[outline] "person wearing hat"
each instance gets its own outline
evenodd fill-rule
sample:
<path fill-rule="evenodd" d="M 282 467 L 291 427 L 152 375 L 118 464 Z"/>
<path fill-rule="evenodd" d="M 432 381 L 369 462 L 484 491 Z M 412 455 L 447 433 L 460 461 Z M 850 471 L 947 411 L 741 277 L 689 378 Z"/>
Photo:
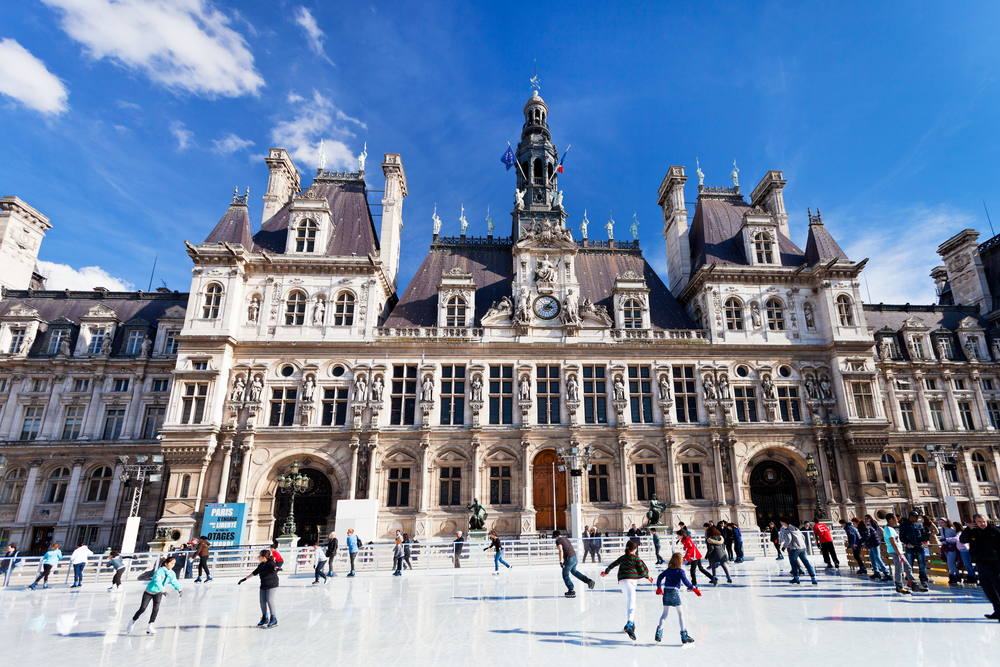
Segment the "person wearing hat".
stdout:
<path fill-rule="evenodd" d="M 908 520 L 900 522 L 899 531 L 899 536 L 905 552 L 905 560 L 912 565 L 916 562 L 919 572 L 919 578 L 922 586 L 926 586 L 928 579 L 926 568 L 926 557 L 924 545 L 929 542 L 930 536 L 918 512 L 912 509 L 908 515 Z"/>

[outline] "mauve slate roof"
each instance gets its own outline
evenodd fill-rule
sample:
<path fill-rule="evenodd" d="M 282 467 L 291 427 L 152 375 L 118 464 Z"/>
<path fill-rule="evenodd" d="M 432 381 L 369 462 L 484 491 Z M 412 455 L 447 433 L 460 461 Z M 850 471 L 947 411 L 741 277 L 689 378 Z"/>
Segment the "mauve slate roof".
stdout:
<path fill-rule="evenodd" d="M 227 211 L 216 226 L 205 240 L 205 243 L 226 243 L 239 244 L 248 250 L 252 249 L 253 243 L 248 208 L 241 205 L 231 205 Z"/>
<path fill-rule="evenodd" d="M 364 182 L 340 182 L 319 181 L 312 184 L 305 192 L 320 194 L 328 201 L 335 230 L 326 249 L 326 256 L 348 256 L 354 254 L 365 258 L 368 254 L 379 255 L 379 243 L 373 219 L 369 208 Z M 255 251 L 265 250 L 278 254 L 285 253 L 290 213 L 288 203 L 271 218 L 263 224 L 261 229 L 253 238 Z"/>
<path fill-rule="evenodd" d="M 823 224 L 810 224 L 805 256 L 806 265 L 813 265 L 822 260 L 839 259 L 850 260 Z"/>
<path fill-rule="evenodd" d="M 431 249 L 385 323 L 387 327 L 433 326 L 437 324 L 438 286 L 443 272 L 458 267 L 472 274 L 476 285 L 476 301 L 475 324 L 479 325 L 487 310 L 504 296 L 511 296 L 511 286 L 513 279 L 513 258 L 510 246 L 499 246 L 489 249 L 460 247 Z M 581 249 L 576 258 L 576 273 L 581 285 L 580 302 L 589 297 L 596 305 L 604 305 L 611 312 L 611 295 L 616 276 L 631 270 L 644 277 L 650 290 L 650 311 L 652 327 L 659 329 L 693 329 L 697 327 L 688 317 L 661 280 L 641 255 L 624 253 L 590 252 Z"/>
<path fill-rule="evenodd" d="M 965 350 L 953 332 L 957 331 L 959 323 L 967 317 L 973 317 L 984 330 L 990 331 L 990 325 L 980 314 L 976 306 L 909 305 L 864 304 L 863 308 L 868 325 L 878 338 L 881 330 L 883 336 L 891 331 L 904 358 L 909 358 L 909 352 L 900 333 L 906 320 L 912 317 L 919 318 L 928 328 L 927 333 L 935 334 L 941 327 L 951 332 L 952 347 L 956 358 L 964 358 Z M 925 354 L 936 354 L 936 350 L 931 351 L 925 350 Z"/>
<path fill-rule="evenodd" d="M 699 200 L 689 233 L 692 262 L 692 272 L 704 265 L 715 263 L 726 265 L 751 265 L 746 256 L 740 232 L 744 213 L 751 208 L 740 198 L 715 199 L 706 197 Z M 804 252 L 782 233 L 778 232 L 780 262 L 782 266 L 799 266 L 805 262 Z"/>

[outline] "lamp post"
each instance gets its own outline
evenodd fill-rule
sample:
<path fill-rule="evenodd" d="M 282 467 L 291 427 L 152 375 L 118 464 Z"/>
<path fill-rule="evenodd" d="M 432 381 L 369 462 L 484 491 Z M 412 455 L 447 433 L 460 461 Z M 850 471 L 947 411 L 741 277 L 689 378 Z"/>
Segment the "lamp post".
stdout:
<path fill-rule="evenodd" d="M 129 513 L 126 524 L 121 553 L 133 553 L 135 549 L 140 521 L 139 510 L 143 488 L 147 480 L 152 484 L 161 480 L 164 460 L 163 455 L 155 454 L 151 456 L 139 455 L 135 456 L 135 463 L 131 463 L 128 455 L 119 455 L 116 460 L 120 468 L 119 480 L 126 486 L 132 488 L 132 494 Z"/>
<path fill-rule="evenodd" d="M 935 469 L 935 474 L 938 484 L 940 497 L 944 501 L 946 513 L 950 522 L 962 519 L 955 496 L 950 490 L 950 475 L 956 471 L 959 460 L 957 454 L 959 447 L 959 443 L 952 443 L 951 447 L 952 453 L 948 452 L 946 445 L 927 444 L 926 449 L 932 457 L 928 463 L 928 467 Z"/>
<path fill-rule="evenodd" d="M 295 496 L 308 490 L 309 484 L 309 478 L 299 472 L 299 465 L 297 460 L 293 460 L 290 470 L 287 475 L 280 475 L 277 479 L 278 488 L 283 491 L 290 494 L 290 506 L 289 513 L 283 525 L 283 532 L 281 537 L 291 542 L 290 538 L 297 538 L 295 532 L 296 526 L 294 516 L 294 506 Z"/>
<path fill-rule="evenodd" d="M 593 452 L 590 446 L 581 447 L 574 445 L 567 450 L 560 447 L 556 451 L 560 464 L 558 470 L 563 472 L 569 467 L 571 484 L 571 501 L 570 506 L 571 528 L 572 537 L 578 541 L 577 549 L 582 551 L 581 535 L 582 531 L 582 507 L 581 480 L 583 473 L 583 469 L 588 467 L 593 457 Z"/>
<path fill-rule="evenodd" d="M 814 486 L 815 504 L 815 520 L 822 520 L 826 518 L 826 514 L 820 501 L 818 486 L 818 482 L 819 472 L 812 453 L 806 455 L 806 474 Z"/>

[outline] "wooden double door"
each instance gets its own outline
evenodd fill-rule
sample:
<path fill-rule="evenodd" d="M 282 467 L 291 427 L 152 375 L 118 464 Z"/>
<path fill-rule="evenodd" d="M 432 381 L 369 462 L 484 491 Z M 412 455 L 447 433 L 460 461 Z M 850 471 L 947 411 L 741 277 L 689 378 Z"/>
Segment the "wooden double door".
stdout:
<path fill-rule="evenodd" d="M 536 527 L 538 531 L 566 530 L 567 488 L 567 473 L 558 471 L 559 463 L 555 450 L 547 449 L 538 453 L 533 462 L 533 497 Z"/>

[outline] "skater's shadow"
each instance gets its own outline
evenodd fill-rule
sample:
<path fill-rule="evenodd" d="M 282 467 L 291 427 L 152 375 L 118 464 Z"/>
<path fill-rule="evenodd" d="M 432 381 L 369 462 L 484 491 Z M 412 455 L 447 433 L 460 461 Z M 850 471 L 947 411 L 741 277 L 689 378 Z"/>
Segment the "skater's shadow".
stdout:
<path fill-rule="evenodd" d="M 809 619 L 815 621 L 832 621 L 859 622 L 866 623 L 870 622 L 889 623 L 941 623 L 946 624 L 969 623 L 980 623 L 995 622 L 980 618 L 951 618 L 929 617 L 902 617 L 898 618 L 888 617 L 854 617 L 832 616 Z"/>
<path fill-rule="evenodd" d="M 609 635 L 617 633 L 587 633 L 578 631 L 560 632 L 541 632 L 518 629 L 510 629 L 508 630 L 491 630 L 491 632 L 499 634 L 517 634 L 528 635 L 538 638 L 543 642 L 552 643 L 572 644 L 580 646 L 599 647 L 614 647 L 635 645 L 632 640 L 619 640 L 603 639 L 597 635 L 604 634 Z"/>

